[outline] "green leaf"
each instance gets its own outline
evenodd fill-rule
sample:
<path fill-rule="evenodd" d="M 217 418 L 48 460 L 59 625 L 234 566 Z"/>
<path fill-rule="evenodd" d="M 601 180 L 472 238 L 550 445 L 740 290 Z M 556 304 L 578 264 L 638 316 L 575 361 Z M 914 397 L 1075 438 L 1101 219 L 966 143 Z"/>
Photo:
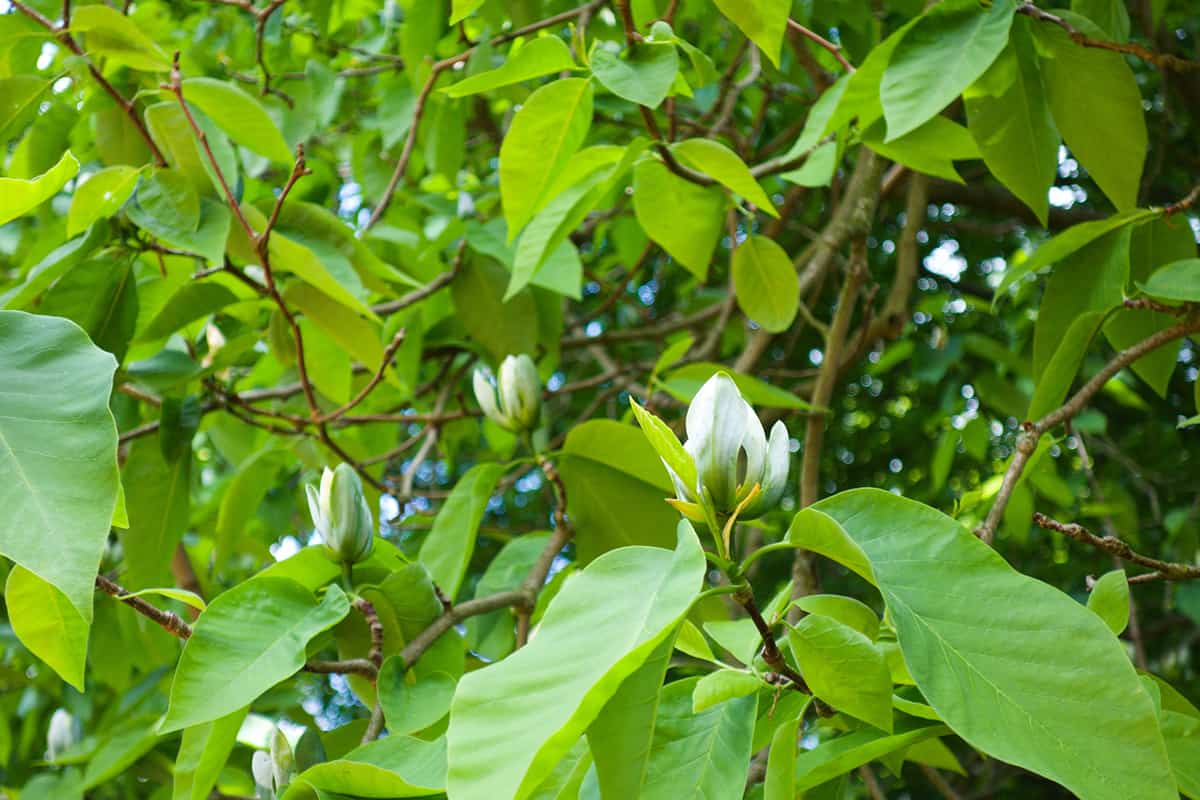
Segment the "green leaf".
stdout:
<path fill-rule="evenodd" d="M 814 519 L 823 515 L 841 531 L 846 544 L 860 549 L 887 604 L 908 669 L 927 701 L 959 736 L 982 751 L 1057 781 L 1076 794 L 1091 798 L 1172 798 L 1176 796 L 1154 707 L 1119 642 L 1097 616 L 1058 590 L 1013 570 L 1004 559 L 958 522 L 916 502 L 877 489 L 860 489 L 833 496 L 798 514 L 789 533 L 800 545 L 822 552 L 825 543 L 805 536 Z M 994 631 L 1019 626 L 1023 636 L 996 638 Z M 1098 770 L 1096 765 L 1117 765 L 1121 767 Z"/>
<path fill-rule="evenodd" d="M 772 737 L 768 757 L 764 788 L 764 800 L 795 800 L 797 794 L 796 785 L 796 763 L 800 725 L 803 715 L 803 709 L 799 715 L 779 726 Z"/>
<path fill-rule="evenodd" d="M 315 765 L 301 773 L 281 796 L 279 800 L 303 800 L 328 797 L 318 792 L 326 792 L 372 798 L 393 798 L 424 797 L 441 793 L 445 787 L 446 771 L 446 742 L 444 738 L 428 741 L 400 735 L 391 735 L 383 739 L 360 746 L 339 759 Z"/>
<path fill-rule="evenodd" d="M 724 702 L 699 713 L 692 712 L 692 699 L 698 679 L 686 679 L 668 684 L 661 693 L 645 787 L 639 800 L 702 800 L 706 798 L 735 798 L 743 792 L 747 774 L 758 698 L 754 694 Z"/>
<path fill-rule="evenodd" d="M 29 212 L 55 195 L 79 171 L 79 162 L 68 150 L 51 169 L 32 179 L 0 178 L 0 226 Z"/>
<path fill-rule="evenodd" d="M 1108 218 L 1074 225 L 1038 247 L 1031 256 L 1023 261 L 1013 259 L 1009 264 L 996 291 L 996 299 L 1000 298 L 1008 288 L 1025 276 L 1055 264 L 1081 248 L 1102 236 L 1126 225 L 1137 226 L 1157 216 L 1158 212 L 1146 209 L 1138 209 L 1117 214 Z"/>
<path fill-rule="evenodd" d="M 762 645 L 761 637 L 752 621 L 746 618 L 734 620 L 718 620 L 708 621 L 703 624 L 704 630 L 723 648 L 744 664 L 751 664 Z"/>
<path fill-rule="evenodd" d="M 693 458 L 684 448 L 674 433 L 660 418 L 646 410 L 631 397 L 630 402 L 639 425 L 650 444 L 663 461 L 687 487 L 697 486 L 697 469 Z"/>
<path fill-rule="evenodd" d="M 892 142 L 915 130 L 938 114 L 986 71 L 1007 43 L 1016 4 L 1011 0 L 996 0 L 989 9 L 983 9 L 973 0 L 951 0 L 933 6 L 903 37 L 895 47 L 882 79 L 880 90 L 887 130 L 886 142 Z"/>
<path fill-rule="evenodd" d="M 312 638 L 336 624 L 349 613 L 349 601 L 337 585 L 330 585 L 319 603 L 310 591 L 292 580 L 260 576 L 226 591 L 212 601 L 193 626 L 193 634 L 184 647 L 173 680 L 168 711 L 159 728 L 164 733 L 218 719 L 244 707 L 273 686 L 297 672 L 304 665 L 306 645 Z"/>
<path fill-rule="evenodd" d="M 518 589 L 534 565 L 549 540 L 550 533 L 533 533 L 522 535 L 506 543 L 490 562 L 476 586 L 474 593 L 476 597 L 484 597 L 498 592 Z M 511 609 L 502 609 L 486 614 L 473 616 L 465 622 L 468 648 L 491 660 L 497 660 L 509 654 L 515 647 L 514 615 Z"/>
<path fill-rule="evenodd" d="M 1046 284 L 1039 309 L 1034 333 L 1033 372 L 1035 380 L 1040 380 L 1055 353 L 1063 343 L 1068 329 L 1083 314 L 1094 311 L 1107 311 L 1121 304 L 1129 272 L 1130 230 L 1123 227 L 1088 244 L 1059 261 Z"/>
<path fill-rule="evenodd" d="M 173 294 L 139 333 L 139 339 L 146 341 L 151 341 L 169 336 L 195 320 L 207 317 L 227 306 L 238 301 L 238 297 L 226 286 L 210 281 L 199 281 L 185 284 Z"/>
<path fill-rule="evenodd" d="M 9 139 L 18 134 L 36 113 L 39 100 L 52 83 L 40 77 L 29 75 L 16 75 L 0 78 L 0 142 L 7 143 Z"/>
<path fill-rule="evenodd" d="M 796 185 L 810 187 L 826 186 L 830 184 L 838 164 L 840 150 L 839 143 L 830 141 L 816 146 L 808 156 L 801 167 L 781 174 L 780 178 Z"/>
<path fill-rule="evenodd" d="M 1129 211 L 1135 208 L 1148 141 L 1141 94 L 1131 69 L 1122 54 L 1076 44 L 1059 26 L 1041 24 L 1034 28 L 1039 45 L 1045 54 L 1041 64 L 1047 94 L 1055 122 L 1069 149 L 1119 211 Z M 1079 25 L 1085 34 L 1090 25 Z M 1081 75 L 1089 76 L 1088 81 L 1079 81 Z M 1080 18 L 1071 16 L 1072 23 Z"/>
<path fill-rule="evenodd" d="M 1048 192 L 1055 179 L 1059 139 L 1045 94 L 1028 20 L 1022 17 L 1015 19 L 1009 43 L 992 64 L 964 94 L 969 130 L 976 142 L 985 163 L 992 174 L 1032 210 L 1045 228 L 1048 217 Z"/>
<path fill-rule="evenodd" d="M 735 247 L 732 258 L 732 277 L 738 303 L 744 314 L 769 332 L 779 333 L 789 328 L 799 308 L 799 279 L 791 260 L 783 248 L 765 236 L 753 235 Z"/>
<path fill-rule="evenodd" d="M 112 353 L 119 361 L 123 360 L 133 335 L 138 315 L 139 303 L 133 266 L 129 259 L 98 258 L 78 265 L 61 278 L 46 292 L 37 308 L 43 314 L 65 317 L 80 325 L 97 346 Z"/>
<path fill-rule="evenodd" d="M 102 738 L 99 746 L 90 759 L 84 774 L 83 785 L 85 789 L 91 789 L 108 783 L 130 767 L 155 746 L 159 737 L 153 730 L 154 716 L 140 715 L 125 718 Z"/>
<path fill-rule="evenodd" d="M 674 635 L 668 635 L 638 669 L 624 680 L 589 727 L 586 738 L 594 761 L 597 781 L 603 797 L 640 797 L 645 782 L 661 688 L 673 651 Z"/>
<path fill-rule="evenodd" d="M 648 158 L 634 167 L 634 208 L 637 219 L 646 234 L 696 277 L 704 281 L 715 248 L 722 234 L 723 215 L 726 205 L 725 195 L 715 187 L 697 185 L 675 175 L 661 161 Z"/>
<path fill-rule="evenodd" d="M 84 674 L 88 646 L 89 624 L 63 593 L 54 586 L 20 565 L 15 565 L 9 574 L 5 587 L 5 601 L 9 621 L 20 642 L 66 681 L 80 691 L 84 692 Z"/>
<path fill-rule="evenodd" d="M 256 98 L 231 83 L 207 77 L 186 78 L 182 83 L 184 100 L 189 104 L 198 107 L 234 141 L 260 155 L 279 163 L 291 164 L 294 156 L 278 127 Z"/>
<path fill-rule="evenodd" d="M 1191 302 L 1200 302 L 1200 259 L 1192 258 L 1168 264 L 1156 270 L 1145 282 L 1137 284 L 1145 293 L 1159 299 L 1170 301 Z"/>
<path fill-rule="evenodd" d="M 1104 38 L 1120 43 L 1128 42 L 1130 31 L 1130 18 L 1124 0 L 1071 0 L 1071 11 L 1088 18 L 1107 35 Z"/>
<path fill-rule="evenodd" d="M 653 109 L 658 107 L 667 96 L 678 74 L 678 56 L 674 43 L 656 43 L 648 41 L 640 44 L 624 60 L 620 55 L 602 47 L 596 47 L 591 56 L 591 66 L 593 74 L 601 85 L 622 99 Z"/>
<path fill-rule="evenodd" d="M 135 193 L 133 200 L 125 206 L 125 213 L 136 225 L 169 246 L 201 256 L 211 266 L 222 265 L 232 217 L 227 207 L 213 198 L 198 198 L 199 217 L 192 217 L 184 194 L 176 198 L 184 202 L 160 205 L 155 196 L 155 205 L 149 208 L 144 200 L 143 187 L 149 192 L 152 182 L 143 182 Z M 163 169 L 157 174 L 160 178 L 170 173 Z M 196 219 L 196 225 L 190 225 L 191 219 Z M 272 246 L 276 237 L 272 235 Z"/>
<path fill-rule="evenodd" d="M 449 711 L 457 683 L 455 677 L 443 672 L 435 672 L 418 677 L 407 670 L 400 657 L 391 657 L 384 662 L 378 677 L 379 701 L 383 708 L 389 733 L 394 736 L 415 733 L 430 727 L 446 716 Z"/>
<path fill-rule="evenodd" d="M 456 98 L 488 91 L 551 74 L 576 69 L 576 64 L 566 44 L 556 36 L 544 36 L 532 40 L 510 51 L 509 56 L 500 67 L 470 76 L 442 90 L 450 97 Z"/>
<path fill-rule="evenodd" d="M 206 800 L 215 785 L 219 775 L 235 746 L 237 734 L 248 711 L 243 708 L 217 720 L 185 729 L 176 759 L 173 780 L 172 800 Z"/>
<path fill-rule="evenodd" d="M 269 490 L 275 485 L 277 473 L 286 461 L 286 454 L 269 444 L 267 447 L 254 453 L 240 464 L 223 493 L 217 515 L 214 543 L 214 552 L 218 562 L 233 552 L 234 542 L 248 530 L 256 512 Z"/>
<path fill-rule="evenodd" d="M 204 611 L 207 605 L 202 597 L 188 590 L 168 587 L 153 587 L 122 595 L 120 599 L 149 595 L 160 596 L 179 601 L 199 611 Z"/>
<path fill-rule="evenodd" d="M 896 722 L 894 734 L 887 734 L 872 728 L 866 728 L 836 736 L 800 753 L 797 759 L 796 791 L 806 792 L 830 780 L 847 773 L 869 762 L 948 732 L 945 725 L 901 718 Z"/>
<path fill-rule="evenodd" d="M 83 232 L 97 220 L 110 218 L 116 214 L 132 194 L 142 170 L 128 166 L 114 166 L 99 171 L 91 176 L 75 190 L 68 213 L 67 234 L 69 238 Z"/>
<path fill-rule="evenodd" d="M 780 63 L 782 44 L 791 7 L 790 0 L 713 0 L 721 12 L 731 21 L 752 41 L 756 44 L 777 68 Z"/>
<path fill-rule="evenodd" d="M 694 138 L 671 145 L 672 153 L 686 165 L 706 174 L 725 187 L 744 198 L 771 216 L 778 218 L 778 213 L 769 198 L 740 157 L 726 146 L 714 140 Z"/>
<path fill-rule="evenodd" d="M 668 393 L 685 403 L 689 403 L 706 380 L 719 371 L 727 372 L 747 401 L 754 405 L 799 410 L 811 410 L 811 406 L 796 395 L 752 376 L 730 370 L 727 366 L 711 362 L 694 362 L 671 371 L 666 377 L 663 387 Z"/>
<path fill-rule="evenodd" d="M 456 598 L 474 549 L 476 533 L 496 484 L 505 471 L 505 464 L 483 463 L 474 466 L 460 478 L 435 519 L 432 529 L 421 546 L 418 557 L 428 570 L 432 579 L 452 601 Z"/>
<path fill-rule="evenodd" d="M 122 471 L 130 526 L 121 534 L 126 566 L 125 584 L 136 589 L 163 585 L 171 582 L 170 561 L 188 523 L 191 455 L 190 442 L 185 456 L 168 465 L 156 441 L 148 438 L 135 443 Z"/>
<path fill-rule="evenodd" d="M 516 115 L 500 146 L 500 188 L 502 205 L 511 240 L 533 215 L 550 184 L 581 145 L 590 128 L 592 116 L 593 89 L 589 80 L 582 78 L 559 79 L 538 89 L 527 100 Z"/>
<path fill-rule="evenodd" d="M 1164 681 L 1156 676 L 1148 676 L 1158 689 L 1161 697 L 1160 724 L 1175 775 L 1181 792 L 1193 800 L 1200 797 L 1200 711 L 1186 698 Z"/>
<path fill-rule="evenodd" d="M 448 734 L 449 765 L 447 793 L 459 800 L 475 798 L 527 798 L 550 773 L 627 677 L 635 671 L 677 627 L 699 590 L 706 563 L 693 529 L 681 522 L 675 552 L 645 547 L 622 548 L 603 555 L 565 584 L 549 606 L 536 634 L 526 646 L 502 661 L 465 675 L 455 695 Z M 562 653 L 587 653 L 587 658 L 561 659 Z M 532 706 L 540 710 L 534 717 L 523 712 Z"/>
<path fill-rule="evenodd" d="M 753 694 L 766 687 L 762 679 L 750 672 L 736 669 L 719 669 L 701 677 L 693 689 L 692 704 L 693 712 L 698 714 L 723 702 Z"/>
<path fill-rule="evenodd" d="M 669 546 L 678 515 L 664 500 L 674 495 L 674 490 L 660 459 L 639 429 L 610 420 L 596 419 L 573 427 L 568 434 L 557 464 L 569 498 L 578 559 L 584 564 L 611 549 L 627 545 Z"/>
<path fill-rule="evenodd" d="M 853 598 L 839 595 L 817 594 L 800 597 L 791 604 L 809 614 L 827 616 L 861 633 L 873 641 L 878 637 L 880 625 L 879 618 L 870 607 Z"/>
<path fill-rule="evenodd" d="M 0 507 L 5 509 L 6 524 L 0 527 L 0 552 L 51 584 L 64 594 L 86 624 L 91 622 L 94 581 L 108 536 L 119 486 L 116 458 L 117 432 L 108 404 L 116 363 L 112 356 L 96 348 L 78 326 L 60 318 L 36 316 L 16 311 L 0 311 L 0 338 L 5 344 L 0 361 L 0 471 L 7 478 L 0 482 Z"/>
<path fill-rule="evenodd" d="M 1083 314 L 1072 321 L 1064 334 L 1053 356 L 1047 364 L 1042 379 L 1037 382 L 1025 419 L 1036 420 L 1058 407 L 1066 397 L 1090 344 L 1105 319 L 1106 311 L 1092 311 Z"/>
<path fill-rule="evenodd" d="M 136 70 L 156 72 L 165 72 L 171 67 L 166 55 L 153 40 L 146 36 L 132 19 L 103 4 L 90 4 L 75 9 L 71 16 L 70 33 L 84 33 L 84 48 L 92 57 L 101 57 Z"/>
<path fill-rule="evenodd" d="M 892 729 L 892 680 L 883 655 L 866 635 L 828 616 L 811 614 L 801 619 L 788 633 L 788 640 L 801 671 L 814 694 L 838 710 L 860 719 L 890 733 Z"/>
<path fill-rule="evenodd" d="M 1113 570 L 1100 577 L 1092 587 L 1088 597 L 1087 606 L 1098 615 L 1115 635 L 1119 635 L 1128 624 L 1130 613 L 1130 597 L 1128 581 L 1124 570 Z"/>
<path fill-rule="evenodd" d="M 1116 352 L 1124 350 L 1175 324 L 1178 320 L 1170 315 L 1141 309 L 1120 309 L 1104 323 L 1103 330 L 1105 337 Z M 1165 398 L 1170 379 L 1176 368 L 1180 343 L 1158 347 L 1133 362 L 1130 366 L 1133 372 L 1141 378 L 1161 397 Z"/>
<path fill-rule="evenodd" d="M 464 19 L 470 16 L 484 4 L 485 0 L 452 0 L 452 4 L 451 13 L 449 21 L 449 25 L 456 25 Z"/>
<path fill-rule="evenodd" d="M 964 183 L 952 163 L 957 160 L 967 160 L 981 158 L 978 147 L 966 128 L 942 116 L 936 116 L 900 138 L 883 141 L 883 122 L 876 122 L 861 135 L 864 144 L 877 153 L 922 173 L 959 183 Z"/>

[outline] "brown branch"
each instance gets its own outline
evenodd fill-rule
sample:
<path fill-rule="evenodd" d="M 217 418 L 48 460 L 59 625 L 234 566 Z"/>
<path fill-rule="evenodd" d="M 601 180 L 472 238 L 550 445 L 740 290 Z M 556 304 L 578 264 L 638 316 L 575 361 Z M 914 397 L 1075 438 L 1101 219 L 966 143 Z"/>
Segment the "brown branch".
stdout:
<path fill-rule="evenodd" d="M 1164 561 L 1138 553 L 1124 540 L 1110 535 L 1098 536 L 1079 524 L 1059 522 L 1039 512 L 1035 512 L 1033 518 L 1034 523 L 1045 529 L 1054 531 L 1126 561 L 1146 567 L 1155 571 L 1129 578 L 1129 583 L 1140 583 L 1158 580 L 1179 581 L 1200 579 L 1200 565 Z"/>
<path fill-rule="evenodd" d="M 832 42 L 794 20 L 789 18 L 787 22 L 788 27 L 828 51 L 847 72 L 853 73 L 855 68 L 846 57 L 840 46 Z"/>
<path fill-rule="evenodd" d="M 975 529 L 975 534 L 986 542 L 991 542 L 1004 511 L 1030 455 L 1034 451 L 1041 436 L 1052 428 L 1069 421 L 1079 414 L 1102 388 L 1122 370 L 1149 352 L 1200 330 L 1200 314 L 1193 313 L 1189 318 L 1156 333 L 1116 354 L 1109 362 L 1061 406 L 1034 422 L 1024 422 L 1018 435 L 1016 452 L 1006 471 L 1000 491 L 983 524 Z M 1022 449 L 1029 451 L 1022 458 Z"/>
<path fill-rule="evenodd" d="M 105 78 L 73 36 L 65 28 L 60 28 L 47 18 L 19 0 L 13 0 L 12 6 L 48 31 L 71 52 L 85 61 L 88 71 L 105 92 L 113 99 L 126 115 L 148 147 L 157 167 L 167 167 L 167 161 L 138 113 L 133 101 L 126 98 Z"/>
<path fill-rule="evenodd" d="M 1055 25 L 1064 30 L 1076 44 L 1086 47 L 1101 49 L 1134 56 L 1161 69 L 1169 69 L 1183 72 L 1200 70 L 1200 63 L 1168 54 L 1156 52 L 1134 42 L 1121 43 L 1092 39 L 1076 29 L 1068 21 L 1057 15 L 1044 10 L 1029 2 L 1018 4 L 1017 12 L 1037 20 Z"/>
<path fill-rule="evenodd" d="M 354 600 L 354 607 L 362 614 L 368 625 L 371 639 L 371 645 L 367 658 L 377 669 L 382 666 L 384 629 L 375 607 L 370 601 L 360 597 Z"/>
<path fill-rule="evenodd" d="M 762 658 L 773 671 L 788 679 L 796 690 L 809 694 L 811 693 L 803 677 L 790 666 L 780 651 L 775 635 L 759 610 L 749 586 L 745 586 L 733 596 L 746 612 L 756 627 L 762 642 Z"/>

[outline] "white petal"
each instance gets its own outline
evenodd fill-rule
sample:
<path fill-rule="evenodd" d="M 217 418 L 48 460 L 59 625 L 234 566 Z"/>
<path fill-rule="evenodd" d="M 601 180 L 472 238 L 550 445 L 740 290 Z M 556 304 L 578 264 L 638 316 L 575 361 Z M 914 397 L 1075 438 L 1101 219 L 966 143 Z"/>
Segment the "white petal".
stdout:
<path fill-rule="evenodd" d="M 320 497 L 316 488 L 310 484 L 306 484 L 305 488 L 311 517 L 314 527 L 321 536 L 323 541 L 327 541 L 329 533 L 329 523 L 324 514 L 321 507 Z"/>
<path fill-rule="evenodd" d="M 497 401 L 497 394 L 492 375 L 486 368 L 479 367 L 475 370 L 473 376 L 473 386 L 475 395 L 481 409 L 486 416 L 498 422 L 501 416 Z"/>
<path fill-rule="evenodd" d="M 745 402 L 733 381 L 725 373 L 718 373 L 708 380 L 697 394 L 688 410 L 686 425 L 691 445 L 695 439 L 695 449 L 689 450 L 695 454 L 700 481 L 709 491 L 718 510 L 724 512 L 730 511 L 736 502 L 737 458 L 746 430 Z"/>
<path fill-rule="evenodd" d="M 746 454 L 746 473 L 739 486 L 739 496 L 743 496 L 756 483 L 762 484 L 767 452 L 767 439 L 760 419 L 748 403 L 744 403 L 746 418 L 746 428 L 742 443 L 742 448 Z"/>
<path fill-rule="evenodd" d="M 789 437 L 786 427 L 782 421 L 777 421 L 772 427 L 767 448 L 766 466 L 764 476 L 762 501 L 766 511 L 777 505 L 787 486 L 790 456 L 789 449 Z"/>

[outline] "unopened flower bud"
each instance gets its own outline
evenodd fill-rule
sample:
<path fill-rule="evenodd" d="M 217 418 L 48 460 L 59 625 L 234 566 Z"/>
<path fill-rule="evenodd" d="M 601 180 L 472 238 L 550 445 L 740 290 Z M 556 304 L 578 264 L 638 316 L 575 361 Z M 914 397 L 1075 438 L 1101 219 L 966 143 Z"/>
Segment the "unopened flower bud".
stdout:
<path fill-rule="evenodd" d="M 78 743 L 81 737 L 80 725 L 77 719 L 65 709 L 59 708 L 52 715 L 49 723 L 47 737 L 47 759 L 53 761 Z"/>
<path fill-rule="evenodd" d="M 485 368 L 477 368 L 473 377 L 473 385 L 476 397 L 484 414 L 503 428 L 512 432 L 529 432 L 536 428 L 540 418 L 542 402 L 542 386 L 535 364 L 529 355 L 507 356 L 500 366 L 498 378 Z"/>
<path fill-rule="evenodd" d="M 270 754 L 261 750 L 256 750 L 252 756 L 251 765 L 251 770 L 254 781 L 258 800 L 275 800 L 274 774 L 272 760 Z"/>
<path fill-rule="evenodd" d="M 360 478 L 350 465 L 342 463 L 333 470 L 324 468 L 319 490 L 310 484 L 306 486 L 306 490 L 310 513 L 314 524 L 330 554 L 342 563 L 355 564 L 369 558 L 374 546 L 374 525 L 371 513 L 365 498 Z"/>

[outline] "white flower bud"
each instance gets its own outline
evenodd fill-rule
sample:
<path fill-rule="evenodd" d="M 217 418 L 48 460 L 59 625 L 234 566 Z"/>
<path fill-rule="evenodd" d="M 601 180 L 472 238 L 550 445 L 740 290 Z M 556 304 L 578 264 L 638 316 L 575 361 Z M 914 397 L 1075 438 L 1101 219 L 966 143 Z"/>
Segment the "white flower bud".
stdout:
<path fill-rule="evenodd" d="M 53 761 L 78 743 L 81 737 L 81 732 L 78 720 L 67 710 L 59 708 L 52 715 L 49 723 L 47 735 L 47 759 Z"/>
<path fill-rule="evenodd" d="M 374 545 L 374 522 L 365 498 L 360 478 L 351 466 L 343 463 L 333 470 L 324 468 L 319 490 L 310 484 L 305 487 L 312 520 L 326 548 L 337 560 L 351 564 L 361 562 L 370 556 Z"/>
<path fill-rule="evenodd" d="M 498 378 L 485 368 L 476 368 L 473 378 L 473 388 L 482 411 L 487 417 L 505 429 L 515 433 L 532 431 L 537 427 L 540 419 L 542 403 L 542 387 L 536 366 L 529 355 L 507 356 L 500 366 Z"/>
<path fill-rule="evenodd" d="M 251 769 L 256 789 L 257 800 L 275 800 L 273 763 L 270 754 L 265 751 L 257 750 L 252 756 Z"/>

